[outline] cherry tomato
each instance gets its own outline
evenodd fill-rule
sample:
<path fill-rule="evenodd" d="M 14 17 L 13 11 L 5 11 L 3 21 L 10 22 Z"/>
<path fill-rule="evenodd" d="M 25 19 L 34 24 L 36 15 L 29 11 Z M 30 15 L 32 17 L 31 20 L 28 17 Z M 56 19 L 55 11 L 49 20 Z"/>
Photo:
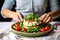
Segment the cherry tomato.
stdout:
<path fill-rule="evenodd" d="M 14 28 L 16 31 L 20 31 L 22 29 L 18 26 L 14 26 L 16 27 Z"/>
<path fill-rule="evenodd" d="M 27 29 L 26 28 L 22 28 L 22 31 L 26 31 Z"/>
<path fill-rule="evenodd" d="M 16 23 L 15 26 L 20 26 L 20 24 Z"/>
<path fill-rule="evenodd" d="M 49 30 L 50 28 L 51 27 L 47 26 L 45 27 L 45 31 Z"/>
<path fill-rule="evenodd" d="M 45 32 L 45 29 L 43 28 L 40 29 L 41 32 Z"/>

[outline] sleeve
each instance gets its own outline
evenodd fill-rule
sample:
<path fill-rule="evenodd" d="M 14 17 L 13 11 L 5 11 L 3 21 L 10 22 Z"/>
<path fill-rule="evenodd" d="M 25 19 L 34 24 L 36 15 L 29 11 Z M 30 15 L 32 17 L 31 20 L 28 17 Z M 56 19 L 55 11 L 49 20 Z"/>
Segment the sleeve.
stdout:
<path fill-rule="evenodd" d="M 60 5 L 58 0 L 50 0 L 50 3 L 51 11 L 56 10 L 60 10 Z"/>
<path fill-rule="evenodd" d="M 4 15 L 3 17 L 2 10 L 6 8 L 7 9 L 11 9 L 15 3 L 15 0 L 5 0 L 2 7 L 1 12 L 2 17 L 6 18 Z"/>

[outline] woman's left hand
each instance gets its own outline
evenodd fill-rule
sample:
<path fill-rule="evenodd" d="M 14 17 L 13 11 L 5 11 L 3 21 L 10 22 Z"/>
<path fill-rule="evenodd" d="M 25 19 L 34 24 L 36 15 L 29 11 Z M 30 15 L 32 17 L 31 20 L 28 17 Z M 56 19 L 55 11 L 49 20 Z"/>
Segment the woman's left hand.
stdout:
<path fill-rule="evenodd" d="M 53 20 L 51 15 L 46 13 L 40 17 L 39 18 L 40 21 L 44 23 L 47 23 Z"/>

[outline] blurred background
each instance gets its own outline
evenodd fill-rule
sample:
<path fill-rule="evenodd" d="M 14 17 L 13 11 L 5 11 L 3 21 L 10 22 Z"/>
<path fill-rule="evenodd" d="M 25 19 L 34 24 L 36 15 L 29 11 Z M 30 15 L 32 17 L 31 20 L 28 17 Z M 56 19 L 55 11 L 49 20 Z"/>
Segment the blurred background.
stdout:
<path fill-rule="evenodd" d="M 9 18 L 4 18 L 1 16 L 1 12 L 0 12 L 0 22 L 8 22 L 11 21 L 12 19 Z M 0 11 L 1 11 L 1 9 L 4 2 L 4 0 L 0 0 Z M 54 19 L 53 21 L 60 21 L 60 17 L 57 18 L 57 19 Z M 15 11 L 15 9 L 14 9 L 16 5 L 13 6 L 13 8 L 10 10 Z M 49 12 L 50 10 L 49 7 L 48 7 L 46 12 Z M 60 4 L 60 1 L 59 1 L 59 4 Z M 48 5 L 49 6 L 49 5 Z"/>

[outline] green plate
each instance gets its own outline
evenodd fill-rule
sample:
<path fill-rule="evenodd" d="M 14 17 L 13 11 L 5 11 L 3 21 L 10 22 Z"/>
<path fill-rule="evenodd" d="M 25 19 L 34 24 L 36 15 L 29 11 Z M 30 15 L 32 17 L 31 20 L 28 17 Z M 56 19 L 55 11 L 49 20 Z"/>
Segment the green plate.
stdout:
<path fill-rule="evenodd" d="M 12 28 L 12 32 L 18 36 L 22 36 L 31 37 L 37 37 L 44 36 L 48 34 L 52 31 L 53 31 L 53 25 L 52 27 L 51 25 L 50 30 L 43 32 L 31 33 L 24 32 L 20 32 L 16 31 L 11 27 Z"/>

